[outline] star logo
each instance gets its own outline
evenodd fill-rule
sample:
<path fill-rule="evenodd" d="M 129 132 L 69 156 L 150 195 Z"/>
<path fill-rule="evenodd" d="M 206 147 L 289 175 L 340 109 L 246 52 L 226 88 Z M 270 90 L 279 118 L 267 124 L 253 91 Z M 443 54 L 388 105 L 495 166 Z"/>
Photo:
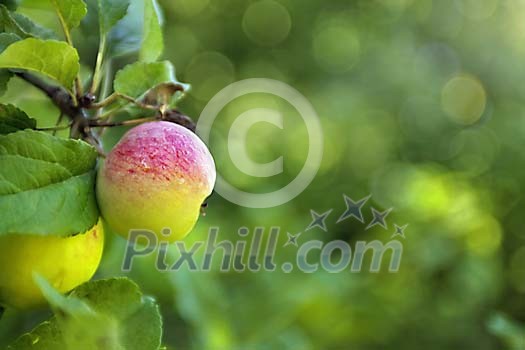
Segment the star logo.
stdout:
<path fill-rule="evenodd" d="M 316 227 L 318 227 L 324 231 L 326 232 L 327 231 L 327 227 L 325 221 L 328 216 L 329 216 L 333 209 L 331 209 L 325 212 L 326 213 L 319 214 L 313 210 L 310 210 L 311 215 L 313 220 L 306 229 L 306 231 L 307 231 Z"/>
<path fill-rule="evenodd" d="M 298 247 L 298 243 L 297 240 L 301 234 L 301 232 L 298 233 L 294 235 L 290 234 L 292 233 L 287 232 L 287 235 L 288 239 L 286 243 L 285 243 L 283 247 L 285 247 L 289 245 L 293 245 L 297 247 Z"/>
<path fill-rule="evenodd" d="M 355 201 L 344 193 L 343 197 L 347 207 L 344 213 L 340 217 L 337 222 L 338 223 L 342 222 L 348 218 L 353 217 L 363 223 L 364 221 L 363 215 L 361 210 L 365 204 L 372 195 L 370 195 L 358 201 Z"/>
<path fill-rule="evenodd" d="M 405 230 L 408 225 L 409 224 L 402 225 L 404 226 L 399 226 L 396 224 L 394 224 L 395 228 L 395 231 L 391 237 L 392 238 L 399 236 L 403 238 L 403 239 L 407 238 L 405 236 Z"/>
<path fill-rule="evenodd" d="M 392 210 L 392 208 L 389 209 L 382 212 L 380 212 L 374 208 L 372 207 L 373 218 L 372 220 L 366 228 L 366 230 L 367 230 L 375 226 L 375 225 L 379 225 L 385 229 L 388 229 L 387 224 L 385 220 L 388 215 Z"/>

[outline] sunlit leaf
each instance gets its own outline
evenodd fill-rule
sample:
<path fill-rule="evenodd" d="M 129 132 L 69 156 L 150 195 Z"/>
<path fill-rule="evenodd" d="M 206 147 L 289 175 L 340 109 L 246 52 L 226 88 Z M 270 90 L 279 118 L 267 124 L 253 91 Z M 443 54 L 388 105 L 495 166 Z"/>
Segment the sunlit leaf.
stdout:
<path fill-rule="evenodd" d="M 33 38 L 29 38 L 14 43 L 8 46 L 0 55 L 0 68 L 22 69 L 39 73 L 55 80 L 67 88 L 71 88 L 79 69 L 79 58 L 76 50 L 64 42 L 49 40 L 42 40 Z"/>
<path fill-rule="evenodd" d="M 94 193 L 94 170 L 96 163 L 97 153 L 93 147 L 83 141 L 58 138 L 42 132 L 27 130 L 0 136 L 0 212 L 3 213 L 0 222 L 0 234 L 21 233 L 46 235 L 51 234 L 65 236 L 85 231 L 94 225 L 99 216 Z"/>
<path fill-rule="evenodd" d="M 156 61 L 162 53 L 164 46 L 161 28 L 160 17 L 158 5 L 155 0 L 144 0 L 144 29 L 142 45 L 140 50 L 139 57 L 141 61 L 149 62 Z"/>
<path fill-rule="evenodd" d="M 81 0 L 50 0 L 54 7 L 60 20 L 67 28 L 69 30 L 78 26 L 80 22 L 87 12 L 87 8 L 85 3 Z"/>
<path fill-rule="evenodd" d="M 7 349 L 14 350 L 39 349 L 43 350 L 54 349 L 72 350 L 93 349 L 99 348 L 117 350 L 156 350 L 160 348 L 162 332 L 162 322 L 158 308 L 154 300 L 143 296 L 137 285 L 128 279 L 122 278 L 111 279 L 89 282 L 77 288 L 67 297 L 61 295 L 43 280 L 39 278 L 39 285 L 57 313 L 51 320 L 42 324 L 29 333 L 22 336 Z"/>
<path fill-rule="evenodd" d="M 180 91 L 185 91 L 190 87 L 186 84 L 182 84 L 176 80 L 174 66 L 168 61 L 163 61 L 154 63 L 138 62 L 129 65 L 125 67 L 117 73 L 114 83 L 114 91 L 136 98 L 142 97 L 147 104 L 158 105 L 163 105 L 168 104 L 173 95 Z"/>

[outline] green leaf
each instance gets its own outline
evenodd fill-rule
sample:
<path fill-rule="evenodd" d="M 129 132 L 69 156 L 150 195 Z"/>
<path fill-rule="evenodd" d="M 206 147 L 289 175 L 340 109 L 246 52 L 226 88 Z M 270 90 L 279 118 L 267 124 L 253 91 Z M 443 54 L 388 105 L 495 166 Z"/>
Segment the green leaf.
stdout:
<path fill-rule="evenodd" d="M 73 28 L 78 27 L 82 19 L 87 14 L 87 8 L 85 3 L 81 0 L 51 0 L 51 4 L 52 3 L 63 26 L 64 26 L 69 30 Z"/>
<path fill-rule="evenodd" d="M 97 0 L 100 31 L 101 38 L 102 37 L 106 36 L 113 26 L 115 26 L 117 22 L 125 16 L 130 2 L 129 0 Z"/>
<path fill-rule="evenodd" d="M 53 31 L 38 24 L 33 21 L 27 17 L 19 13 L 10 13 L 13 18 L 24 31 L 26 33 L 30 36 L 27 37 L 34 37 L 44 39 L 57 39 L 56 35 Z"/>
<path fill-rule="evenodd" d="M 95 171 L 74 177 L 57 184 L 49 185 L 40 189 L 21 192 L 17 194 L 0 196 L 0 212 L 5 213 L 0 224 L 0 234 L 27 234 L 67 236 L 84 232 L 95 224 L 98 217 L 98 211 L 94 193 L 94 183 Z"/>
<path fill-rule="evenodd" d="M 118 320 L 104 314 L 87 315 L 83 315 L 72 318 L 64 319 L 59 320 L 64 341 L 64 346 L 59 349 L 75 350 L 79 349 L 86 350 L 97 349 L 128 350 L 120 345 L 120 332 Z"/>
<path fill-rule="evenodd" d="M 21 234 L 59 235 L 64 236 L 84 232 L 95 224 L 99 216 L 94 191 L 94 181 L 97 152 L 93 147 L 83 141 L 58 138 L 42 132 L 27 130 L 0 136 L 0 210 L 2 217 L 0 224 L 0 234 L 16 233 Z"/>
<path fill-rule="evenodd" d="M 176 80 L 174 66 L 168 61 L 163 61 L 154 63 L 138 62 L 129 65 L 117 72 L 114 83 L 114 90 L 119 93 L 130 96 L 135 98 L 144 97 L 147 103 L 152 104 L 164 104 L 178 91 L 188 90 L 189 86 L 181 83 Z"/>
<path fill-rule="evenodd" d="M 0 33 L 0 52 L 4 51 L 8 46 L 15 42 L 22 39 L 15 34 L 11 33 Z M 7 90 L 7 85 L 13 75 L 14 74 L 7 69 L 0 69 L 0 96 L 4 94 Z M 2 133 L 0 130 L 0 134 Z"/>
<path fill-rule="evenodd" d="M 0 136 L 0 169 L 7 167 L 18 167 L 17 172 L 27 168 L 29 173 L 26 177 L 22 174 L 13 174 L 9 182 L 11 186 L 6 186 L 5 180 L 9 175 L 9 171 L 2 171 L 3 179 L 0 183 L 0 195 L 14 194 L 35 189 L 64 181 L 72 177 L 87 173 L 93 169 L 95 165 L 97 154 L 94 148 L 83 141 L 58 138 L 42 132 L 28 130 L 8 135 Z"/>
<path fill-rule="evenodd" d="M 75 298 L 69 298 L 65 296 L 52 287 L 52 286 L 45 278 L 38 274 L 34 273 L 33 279 L 40 289 L 45 298 L 49 303 L 53 309 L 61 311 L 69 315 L 74 315 L 78 316 L 83 315 L 94 315 L 94 311 L 82 300 Z"/>
<path fill-rule="evenodd" d="M 27 333 L 23 335 L 7 348 L 9 350 L 21 350 L 28 349 L 39 350 L 60 349 L 64 349 L 64 343 L 60 329 L 55 317 L 49 321 L 43 322 L 31 331 L 31 333 Z"/>
<path fill-rule="evenodd" d="M 125 350 L 142 350 L 157 349 L 161 346 L 162 330 L 162 320 L 156 303 L 153 299 L 143 296 L 138 286 L 130 280 L 125 278 L 113 278 L 113 279 L 94 281 L 83 285 L 74 290 L 70 296 L 82 299 L 89 300 L 89 305 L 98 313 L 110 315 L 119 321 L 120 343 Z"/>
<path fill-rule="evenodd" d="M 143 297 L 141 306 L 131 315 L 126 320 L 126 326 L 122 331 L 122 342 L 126 350 L 159 349 L 162 341 L 162 320 L 158 306 L 155 300 L 149 297 Z M 147 328 L 143 326 L 147 324 Z"/>
<path fill-rule="evenodd" d="M 26 113 L 14 106 L 10 104 L 6 105 L 0 103 L 0 134 L 7 134 L 21 130 L 28 129 L 36 129 L 36 120 L 29 117 Z"/>
<path fill-rule="evenodd" d="M 115 320 L 101 315 L 94 314 L 92 315 L 74 315 L 74 317 L 65 317 L 66 315 L 52 317 L 49 321 L 45 321 L 35 328 L 29 333 L 24 334 L 8 347 L 7 350 L 24 350 L 28 349 L 37 350 L 83 350 L 100 349 L 125 350 L 118 343 L 118 329 Z"/>
<path fill-rule="evenodd" d="M 15 34 L 11 33 L 0 33 L 0 52 L 4 51 L 8 46 L 17 41 L 21 40 L 21 38 Z"/>
<path fill-rule="evenodd" d="M 62 296 L 44 281 L 39 281 L 46 296 L 50 296 L 50 301 L 58 312 L 51 320 L 42 324 L 29 333 L 22 336 L 7 349 L 13 350 L 38 349 L 55 349 L 74 350 L 93 349 L 156 350 L 160 348 L 162 333 L 162 322 L 158 307 L 153 299 L 143 296 L 136 284 L 127 278 L 115 278 L 106 280 L 92 281 L 78 287 L 67 297 Z M 90 311 L 85 313 L 85 309 L 78 309 L 77 305 L 85 305 Z"/>
<path fill-rule="evenodd" d="M 8 83 L 13 75 L 9 70 L 5 69 L 0 69 L 0 96 L 2 96 L 7 91 L 7 87 Z"/>
<path fill-rule="evenodd" d="M 42 277 L 36 274 L 33 278 L 57 315 L 50 320 L 40 325 L 30 333 L 24 335 L 17 340 L 9 349 L 40 349 L 44 350 L 53 349 L 97 349 L 102 342 L 107 349 L 121 349 L 118 345 L 118 333 L 116 327 L 116 323 L 112 318 L 105 315 L 94 312 L 85 300 L 73 297 L 68 297 L 62 294 L 52 287 L 50 283 Z M 108 340 L 108 334 L 113 335 Z"/>
<path fill-rule="evenodd" d="M 108 53 L 113 57 L 139 52 L 143 39 L 144 18 L 143 9 L 144 4 L 143 0 L 131 0 L 127 15 L 120 21 L 115 26 L 108 35 Z"/>
<path fill-rule="evenodd" d="M 113 278 L 113 279 L 93 281 L 78 287 L 71 293 L 71 296 L 81 299 L 88 298 L 94 311 L 99 312 L 106 312 L 120 319 L 124 319 L 135 312 L 142 302 L 142 294 L 136 284 L 124 278 Z M 116 295 L 123 296 L 122 298 L 115 298 Z"/>
<path fill-rule="evenodd" d="M 22 69 L 37 72 L 47 76 L 55 80 L 65 87 L 71 89 L 74 80 L 79 70 L 79 59 L 77 51 L 66 43 L 52 40 L 42 40 L 33 38 L 29 38 L 14 43 L 7 47 L 0 55 L 0 68 Z"/>
<path fill-rule="evenodd" d="M 15 34 L 22 38 L 27 38 L 32 36 L 25 31 L 17 22 L 13 17 L 10 11 L 4 5 L 0 5 L 0 28 L 2 32 Z"/>
<path fill-rule="evenodd" d="M 11 33 L 0 33 L 0 52 L 4 51 L 8 46 L 17 41 L 21 40 L 21 38 L 15 34 Z M 13 75 L 13 73 L 7 69 L 0 69 L 0 96 L 4 94 L 7 90 L 7 85 Z M 0 134 L 2 133 L 0 130 Z"/>
<path fill-rule="evenodd" d="M 21 39 L 36 37 L 46 39 L 55 38 L 54 33 L 50 30 L 39 25 L 30 20 L 30 19 L 19 13 L 9 11 L 7 7 L 3 5 L 0 5 L 0 32 L 14 34 Z"/>
<path fill-rule="evenodd" d="M 130 0 L 130 3 L 126 15 L 114 25 L 107 35 L 106 41 L 107 47 L 107 55 L 114 58 L 120 56 L 139 52 L 143 41 L 144 17 L 144 0 Z M 80 27 L 84 36 L 88 38 L 94 42 L 98 42 L 99 31 L 92 29 L 100 27 L 98 15 L 98 0 L 86 0 L 88 8 L 88 12 L 86 16 L 82 21 Z"/>
<path fill-rule="evenodd" d="M 144 0 L 144 29 L 142 45 L 139 54 L 139 60 L 146 62 L 152 62 L 157 60 L 162 53 L 164 48 L 160 19 L 159 9 L 156 0 Z"/>

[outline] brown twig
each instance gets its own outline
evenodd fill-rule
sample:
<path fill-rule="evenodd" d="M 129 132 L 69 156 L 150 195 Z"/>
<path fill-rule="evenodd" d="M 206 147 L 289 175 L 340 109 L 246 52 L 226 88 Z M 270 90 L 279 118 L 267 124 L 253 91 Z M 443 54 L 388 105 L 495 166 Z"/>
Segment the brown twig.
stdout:
<path fill-rule="evenodd" d="M 68 117 L 72 121 L 72 125 L 70 135 L 73 138 L 84 138 L 88 136 L 86 128 L 87 124 L 87 117 L 84 110 L 76 106 L 70 94 L 64 89 L 60 87 L 51 85 L 40 78 L 31 74 L 24 72 L 15 72 L 15 75 L 36 87 L 42 91 L 48 96 L 64 115 Z"/>
<path fill-rule="evenodd" d="M 53 131 L 53 134 L 57 133 L 56 132 L 56 131 L 63 130 L 67 129 L 71 127 L 71 124 L 62 126 L 47 127 L 37 128 L 34 130 L 41 131 Z"/>
<path fill-rule="evenodd" d="M 54 103 L 58 107 L 62 113 L 66 115 L 72 119 L 77 115 L 79 111 L 75 108 L 71 97 L 69 93 L 65 90 L 57 86 L 54 86 L 49 84 L 43 80 L 31 74 L 23 72 L 15 72 L 15 75 L 21 78 L 39 89 L 45 93 Z"/>

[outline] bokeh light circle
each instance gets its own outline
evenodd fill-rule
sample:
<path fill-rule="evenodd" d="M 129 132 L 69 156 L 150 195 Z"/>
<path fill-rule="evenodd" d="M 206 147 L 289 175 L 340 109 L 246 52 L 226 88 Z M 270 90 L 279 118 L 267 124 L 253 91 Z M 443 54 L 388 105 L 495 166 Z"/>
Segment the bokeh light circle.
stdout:
<path fill-rule="evenodd" d="M 244 14 L 242 22 L 243 29 L 245 33 L 253 42 L 266 46 L 273 46 L 283 41 L 289 34 L 292 24 L 290 16 L 287 9 L 278 2 L 271 0 L 264 0 L 251 4 Z"/>
<path fill-rule="evenodd" d="M 228 103 L 244 95 L 256 93 L 265 93 L 280 97 L 296 109 L 304 122 L 308 133 L 308 154 L 304 166 L 296 177 L 284 187 L 268 193 L 252 193 L 240 190 L 229 183 L 218 172 L 215 191 L 230 202 L 249 208 L 270 208 L 287 203 L 304 191 L 314 178 L 322 162 L 323 150 L 323 136 L 322 127 L 318 115 L 308 100 L 294 88 L 280 81 L 261 78 L 253 78 L 239 81 L 229 85 L 216 94 L 204 108 L 198 120 L 196 130 L 198 134 L 205 143 L 209 145 L 212 126 L 219 113 Z"/>
<path fill-rule="evenodd" d="M 444 112 L 454 121 L 460 124 L 469 125 L 476 123 L 484 113 L 486 105 L 486 93 L 484 88 L 480 81 L 474 77 L 462 74 L 452 77 L 443 87 L 441 95 L 441 102 Z"/>
<path fill-rule="evenodd" d="M 199 100 L 206 101 L 210 98 L 222 88 L 234 80 L 235 69 L 231 61 L 225 56 L 218 52 L 210 51 L 206 51 L 195 56 L 190 62 L 184 71 L 184 80 L 192 82 L 192 89 L 190 93 Z"/>
<path fill-rule="evenodd" d="M 320 25 L 314 34 L 312 46 L 313 54 L 315 58 L 321 67 L 330 72 L 342 72 L 350 70 L 359 60 L 361 48 L 360 40 L 357 31 L 351 25 L 344 21 L 340 20 L 329 20 Z"/>
<path fill-rule="evenodd" d="M 175 12 L 181 15 L 190 17 L 195 16 L 199 14 L 206 9 L 209 4 L 209 0 L 177 0 L 175 3 L 174 1 L 172 7 Z"/>
<path fill-rule="evenodd" d="M 490 17 L 494 14 L 497 9 L 499 4 L 499 0 L 456 0 L 455 4 L 461 14 L 467 18 L 473 20 L 484 20 Z"/>

